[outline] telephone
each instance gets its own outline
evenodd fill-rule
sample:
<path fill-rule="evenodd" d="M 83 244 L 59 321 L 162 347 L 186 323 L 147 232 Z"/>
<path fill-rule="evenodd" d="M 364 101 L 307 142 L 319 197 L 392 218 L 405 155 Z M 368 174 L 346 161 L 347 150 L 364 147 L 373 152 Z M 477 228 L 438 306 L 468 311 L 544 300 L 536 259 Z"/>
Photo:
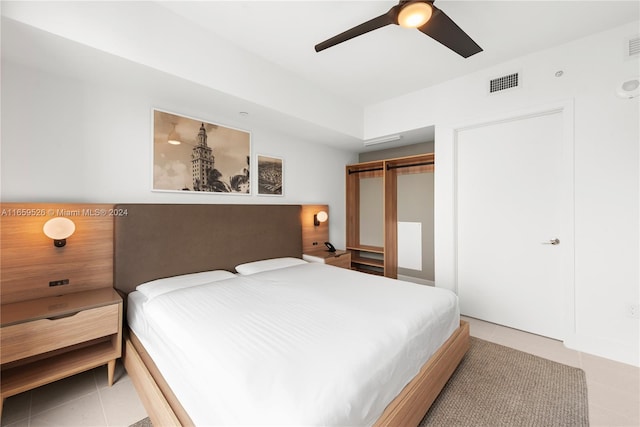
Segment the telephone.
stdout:
<path fill-rule="evenodd" d="M 334 246 L 329 242 L 324 242 L 324 243 L 328 249 L 329 252 L 336 252 L 336 250 Z"/>

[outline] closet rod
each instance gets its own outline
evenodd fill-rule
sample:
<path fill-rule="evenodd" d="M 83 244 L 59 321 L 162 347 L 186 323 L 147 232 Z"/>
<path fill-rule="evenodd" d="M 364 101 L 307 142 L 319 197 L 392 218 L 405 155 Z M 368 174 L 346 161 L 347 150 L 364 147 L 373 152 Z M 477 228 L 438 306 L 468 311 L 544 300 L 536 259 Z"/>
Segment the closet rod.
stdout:
<path fill-rule="evenodd" d="M 349 169 L 348 173 L 350 174 L 357 173 L 373 171 L 377 171 L 384 170 L 384 168 L 382 167 L 377 167 L 379 168 L 361 169 L 357 170 L 353 170 Z"/>
<path fill-rule="evenodd" d="M 416 166 L 433 165 L 436 163 L 434 162 L 421 162 L 423 163 L 418 163 L 402 165 L 391 165 L 387 164 L 387 170 L 395 169 L 399 168 L 412 167 Z"/>

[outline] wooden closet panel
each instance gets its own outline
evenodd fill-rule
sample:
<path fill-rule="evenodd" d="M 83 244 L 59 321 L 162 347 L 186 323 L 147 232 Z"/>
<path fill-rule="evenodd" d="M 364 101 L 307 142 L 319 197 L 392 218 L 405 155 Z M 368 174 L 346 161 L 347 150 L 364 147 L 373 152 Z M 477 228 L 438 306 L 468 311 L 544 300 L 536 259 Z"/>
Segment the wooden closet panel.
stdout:
<path fill-rule="evenodd" d="M 384 274 L 386 277 L 397 278 L 397 186 L 397 175 L 394 170 L 385 170 L 384 181 Z"/>
<path fill-rule="evenodd" d="M 383 162 L 374 162 L 361 163 L 356 165 L 348 165 L 346 168 L 346 203 L 347 227 L 346 246 L 356 248 L 361 246 L 360 235 L 360 229 L 361 225 L 360 220 L 362 211 L 360 205 L 360 199 L 361 195 L 360 188 L 360 180 L 370 178 L 379 178 L 383 177 Z"/>
<path fill-rule="evenodd" d="M 397 278 L 398 270 L 398 211 L 397 207 L 398 197 L 398 181 L 397 177 L 401 175 L 433 172 L 434 168 L 434 153 L 429 154 L 391 159 L 385 161 L 385 169 L 384 173 L 385 185 L 385 276 L 390 277 Z"/>
<path fill-rule="evenodd" d="M 386 170 L 392 170 L 403 171 L 401 173 L 420 173 L 433 171 L 435 161 L 435 157 L 434 153 L 429 153 L 427 154 L 390 159 L 385 161 L 386 165 Z"/>
<path fill-rule="evenodd" d="M 347 225 L 346 244 L 347 248 L 357 246 L 359 241 L 360 219 L 360 208 L 359 204 L 360 196 L 360 192 L 359 179 L 357 174 L 349 174 L 349 166 L 347 166 L 346 175 L 346 217 Z"/>

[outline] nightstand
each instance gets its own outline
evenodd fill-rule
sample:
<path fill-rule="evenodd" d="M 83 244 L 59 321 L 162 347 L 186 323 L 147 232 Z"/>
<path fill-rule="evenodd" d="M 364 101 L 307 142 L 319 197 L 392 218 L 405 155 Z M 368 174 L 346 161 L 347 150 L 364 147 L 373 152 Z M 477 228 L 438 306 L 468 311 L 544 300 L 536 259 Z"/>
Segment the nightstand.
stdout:
<path fill-rule="evenodd" d="M 60 296 L 36 299 L 1 305 L 0 346 L 2 350 L 0 357 L 2 372 L 0 383 L 2 403 L 6 398 L 84 371 L 106 364 L 108 368 L 108 384 L 112 385 L 116 361 L 121 355 L 123 300 L 113 288 L 103 288 L 95 290 L 72 293 Z M 0 415 L 3 408 L 0 404 Z"/>
<path fill-rule="evenodd" d="M 303 254 L 303 259 L 310 262 L 318 262 L 327 264 L 347 269 L 351 269 L 351 253 L 348 251 L 340 250 L 336 250 L 336 252 L 330 252 L 326 250 L 316 251 L 310 252 Z"/>

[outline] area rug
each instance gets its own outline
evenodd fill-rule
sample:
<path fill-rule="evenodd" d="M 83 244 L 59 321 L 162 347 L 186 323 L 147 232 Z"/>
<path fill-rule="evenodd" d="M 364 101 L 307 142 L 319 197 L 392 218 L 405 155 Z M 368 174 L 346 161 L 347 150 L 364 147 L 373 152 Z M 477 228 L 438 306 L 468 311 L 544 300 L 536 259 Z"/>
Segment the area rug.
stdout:
<path fill-rule="evenodd" d="M 576 427 L 589 426 L 586 378 L 584 371 L 503 346 L 472 337 L 470 349 L 457 369 L 422 421 L 419 427 L 434 426 L 478 427 L 517 426 L 567 426 Z"/>
<path fill-rule="evenodd" d="M 135 423 L 128 427 L 152 427 L 152 424 L 149 417 L 147 417 Z"/>
<path fill-rule="evenodd" d="M 558 363 L 503 346 L 472 337 L 470 349 L 422 421 L 419 427 L 516 427 L 520 426 L 541 427 L 585 427 L 589 425 L 586 379 L 583 370 Z M 151 427 L 150 419 L 145 418 L 130 427 Z"/>

